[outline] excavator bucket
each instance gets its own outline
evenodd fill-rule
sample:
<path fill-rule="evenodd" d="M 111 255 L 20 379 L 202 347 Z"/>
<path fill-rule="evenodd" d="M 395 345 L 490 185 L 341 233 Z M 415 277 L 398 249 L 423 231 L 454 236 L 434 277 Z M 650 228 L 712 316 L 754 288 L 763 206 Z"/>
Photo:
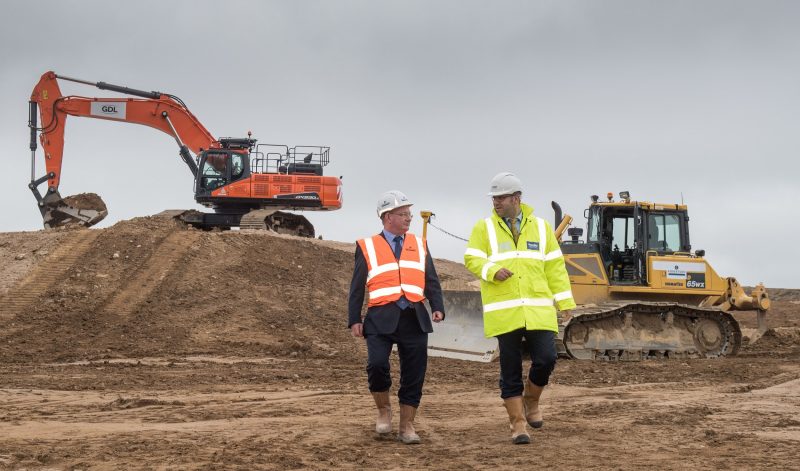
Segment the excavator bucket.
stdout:
<path fill-rule="evenodd" d="M 58 192 L 47 193 L 40 205 L 40 209 L 43 219 L 44 227 L 48 229 L 71 225 L 90 227 L 104 219 L 107 214 L 106 205 L 98 195 L 93 193 L 85 193 L 62 198 Z"/>
<path fill-rule="evenodd" d="M 445 290 L 443 293 L 446 321 L 434 325 L 434 332 L 428 336 L 428 354 L 434 356 L 482 362 L 491 362 L 498 354 L 498 346 L 495 338 L 485 338 L 484 334 L 482 305 L 480 291 L 449 291 Z"/>

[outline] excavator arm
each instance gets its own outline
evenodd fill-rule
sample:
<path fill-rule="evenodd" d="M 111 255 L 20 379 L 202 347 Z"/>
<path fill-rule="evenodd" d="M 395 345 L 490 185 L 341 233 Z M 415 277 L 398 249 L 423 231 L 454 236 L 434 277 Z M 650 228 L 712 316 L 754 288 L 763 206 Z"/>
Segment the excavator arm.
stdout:
<path fill-rule="evenodd" d="M 45 227 L 52 227 L 74 223 L 89 226 L 99 222 L 105 215 L 105 208 L 100 199 L 100 206 L 92 208 L 77 208 L 64 201 L 58 193 L 61 176 L 65 129 L 68 115 L 75 116 L 111 120 L 145 125 L 159 130 L 175 138 L 180 150 L 179 154 L 196 177 L 197 165 L 189 150 L 196 154 L 205 149 L 219 148 L 220 144 L 194 116 L 180 99 L 172 95 L 153 91 L 149 92 L 100 82 L 95 83 L 57 75 L 53 71 L 44 73 L 31 94 L 29 114 L 29 126 L 31 130 L 31 180 L 29 187 L 36 198 L 44 219 Z M 79 96 L 63 96 L 58 83 L 59 79 L 81 83 L 104 89 L 135 96 L 141 98 L 91 98 Z M 35 167 L 36 137 L 37 133 L 43 148 L 46 174 L 37 179 Z M 43 197 L 38 190 L 38 186 L 47 181 L 47 191 Z M 37 124 L 37 110 L 41 117 L 41 128 Z"/>

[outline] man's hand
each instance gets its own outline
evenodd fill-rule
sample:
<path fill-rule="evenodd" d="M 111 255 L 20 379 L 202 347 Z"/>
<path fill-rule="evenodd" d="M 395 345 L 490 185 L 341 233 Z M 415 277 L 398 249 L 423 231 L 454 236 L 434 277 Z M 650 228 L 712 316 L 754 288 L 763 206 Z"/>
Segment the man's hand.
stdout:
<path fill-rule="evenodd" d="M 442 312 L 438 311 L 434 311 L 432 314 L 432 320 L 437 323 L 442 321 L 444 319 L 444 315 Z"/>
<path fill-rule="evenodd" d="M 502 269 L 498 270 L 494 276 L 494 280 L 496 281 L 500 281 L 500 282 L 504 281 L 512 276 L 513 276 L 513 272 L 505 268 L 500 268 Z"/>
<path fill-rule="evenodd" d="M 565 311 L 561 311 L 562 317 L 562 323 L 565 324 L 569 323 L 572 317 L 572 313 L 571 310 L 563 310 Z"/>
<path fill-rule="evenodd" d="M 351 326 L 351 332 L 353 336 L 358 338 L 363 337 L 363 324 L 361 323 L 356 323 Z"/>

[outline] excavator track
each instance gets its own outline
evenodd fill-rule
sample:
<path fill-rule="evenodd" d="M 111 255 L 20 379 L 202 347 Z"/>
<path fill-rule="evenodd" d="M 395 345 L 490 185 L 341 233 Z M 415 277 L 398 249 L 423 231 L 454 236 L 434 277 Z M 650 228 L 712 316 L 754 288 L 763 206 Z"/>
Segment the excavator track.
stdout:
<path fill-rule="evenodd" d="M 633 301 L 606 303 L 594 306 L 586 306 L 573 310 L 571 319 L 562 326 L 559 333 L 559 350 L 573 358 L 587 360 L 610 360 L 635 361 L 660 358 L 710 358 L 737 354 L 741 344 L 741 332 L 738 323 L 730 313 L 717 309 L 665 302 L 652 302 Z"/>
<path fill-rule="evenodd" d="M 314 238 L 315 233 L 313 226 L 305 217 L 294 214 L 273 209 L 262 209 L 260 210 L 253 210 L 242 216 L 240 223 L 240 229 L 271 230 L 278 233 Z"/>
<path fill-rule="evenodd" d="M 262 209 L 260 210 L 254 210 L 242 216 L 240 224 L 240 229 L 261 230 L 267 230 L 266 219 L 278 211 L 274 209 Z"/>
<path fill-rule="evenodd" d="M 227 230 L 233 227 L 238 227 L 243 230 L 266 230 L 279 233 L 311 238 L 315 237 L 315 231 L 313 226 L 305 217 L 291 213 L 280 211 L 276 209 L 257 209 L 243 214 L 239 213 L 205 213 L 194 210 L 173 210 L 165 211 L 159 214 L 161 216 L 174 218 L 199 229 L 208 230 L 218 229 Z"/>

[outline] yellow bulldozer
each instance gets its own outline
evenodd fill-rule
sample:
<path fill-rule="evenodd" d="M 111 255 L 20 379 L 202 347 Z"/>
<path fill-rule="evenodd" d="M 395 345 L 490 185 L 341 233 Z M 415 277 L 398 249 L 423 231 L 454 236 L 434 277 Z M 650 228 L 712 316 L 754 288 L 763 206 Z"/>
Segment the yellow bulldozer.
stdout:
<path fill-rule="evenodd" d="M 560 355 L 583 360 L 623 360 L 634 361 L 656 358 L 709 358 L 736 354 L 742 343 L 742 331 L 731 311 L 744 310 L 757 311 L 758 332 L 763 333 L 767 329 L 766 316 L 770 303 L 765 287 L 760 283 L 748 295 L 735 278 L 719 276 L 705 258 L 705 250 L 691 250 L 687 205 L 632 201 L 628 192 L 621 192 L 617 201 L 610 192 L 604 202 L 594 194 L 584 215 L 587 220 L 586 238 L 582 240 L 583 228 L 570 227 L 572 216 L 562 214 L 560 206 L 554 202 L 556 235 L 560 242 L 577 308 L 565 316 L 560 313 L 557 346 Z M 479 291 L 444 291 L 447 321 L 437 325 L 429 340 L 430 355 L 490 362 L 497 354 L 497 340 L 483 336 L 481 299 Z M 426 211 L 422 213 L 425 233 L 431 213 Z"/>

